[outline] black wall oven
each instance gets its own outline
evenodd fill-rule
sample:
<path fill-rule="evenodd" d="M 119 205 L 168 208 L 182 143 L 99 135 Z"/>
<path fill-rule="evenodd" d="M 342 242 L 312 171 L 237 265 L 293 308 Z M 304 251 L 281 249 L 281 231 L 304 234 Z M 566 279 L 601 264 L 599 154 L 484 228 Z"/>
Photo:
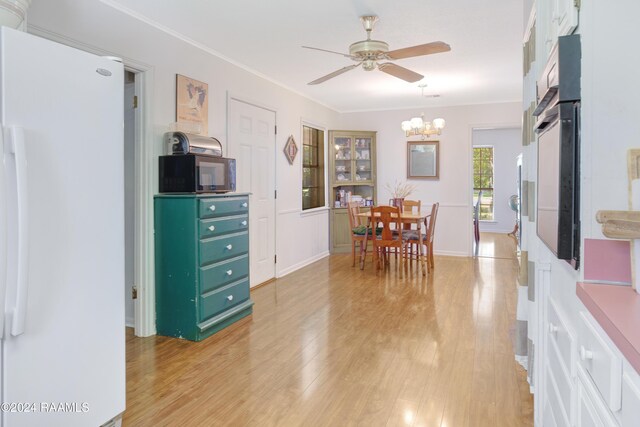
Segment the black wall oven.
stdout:
<path fill-rule="evenodd" d="M 580 63 L 581 59 L 579 35 L 560 37 L 552 53 L 538 84 L 539 105 L 533 115 L 539 116 L 534 129 L 538 135 L 536 232 L 538 236 L 557 257 L 567 261 L 575 268 L 579 268 L 580 230 L 579 200 L 580 192 L 579 184 L 580 116 Z"/>

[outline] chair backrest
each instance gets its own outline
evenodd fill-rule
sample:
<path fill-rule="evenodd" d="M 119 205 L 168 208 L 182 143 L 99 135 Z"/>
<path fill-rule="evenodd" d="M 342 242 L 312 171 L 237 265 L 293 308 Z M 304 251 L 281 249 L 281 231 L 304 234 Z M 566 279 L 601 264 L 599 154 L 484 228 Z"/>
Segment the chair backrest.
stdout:
<path fill-rule="evenodd" d="M 382 224 L 382 231 L 380 240 L 390 242 L 394 240 L 393 229 L 391 228 L 391 224 L 395 224 L 396 230 L 400 230 L 400 226 L 401 222 L 400 217 L 400 208 L 393 206 L 379 206 L 377 207 L 372 207 L 371 210 L 373 216 L 379 215 L 379 217 L 375 217 L 375 221 L 379 224 Z M 402 234 L 398 233 L 398 241 L 401 242 Z"/>
<path fill-rule="evenodd" d="M 404 212 L 420 214 L 421 208 L 421 201 L 408 200 L 404 200 L 403 203 L 403 210 Z"/>
<path fill-rule="evenodd" d="M 482 190 L 480 190 L 478 194 L 478 196 L 474 209 L 473 217 L 476 222 L 479 220 L 479 213 L 481 202 L 482 194 Z"/>
<path fill-rule="evenodd" d="M 407 200 L 403 200 L 403 212 L 407 213 L 420 214 L 421 208 L 421 201 Z M 408 230 L 415 228 L 415 224 L 407 223 L 403 223 L 403 229 Z"/>
<path fill-rule="evenodd" d="M 359 203 L 355 202 L 348 202 L 348 208 L 347 206 L 350 228 L 352 230 L 360 225 L 361 225 L 360 217 L 356 216 L 360 213 L 360 207 Z"/>
<path fill-rule="evenodd" d="M 433 204 L 432 207 L 427 228 L 427 239 L 426 239 L 428 243 L 432 243 L 434 239 L 435 231 L 436 220 L 439 207 L 439 202 Z"/>

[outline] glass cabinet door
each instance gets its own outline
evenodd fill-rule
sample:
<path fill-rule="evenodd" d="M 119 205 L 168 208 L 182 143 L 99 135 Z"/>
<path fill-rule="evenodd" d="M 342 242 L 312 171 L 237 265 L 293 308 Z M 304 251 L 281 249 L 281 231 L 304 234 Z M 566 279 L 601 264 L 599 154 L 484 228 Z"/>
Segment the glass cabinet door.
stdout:
<path fill-rule="evenodd" d="M 353 161 L 353 182 L 372 182 L 373 178 L 372 163 L 372 137 L 356 137 L 354 140 L 354 153 L 355 153 Z"/>
<path fill-rule="evenodd" d="M 344 182 L 350 182 L 354 179 L 352 175 L 352 137 L 336 137 L 333 141 L 335 150 L 334 171 L 335 181 L 339 183 Z"/>

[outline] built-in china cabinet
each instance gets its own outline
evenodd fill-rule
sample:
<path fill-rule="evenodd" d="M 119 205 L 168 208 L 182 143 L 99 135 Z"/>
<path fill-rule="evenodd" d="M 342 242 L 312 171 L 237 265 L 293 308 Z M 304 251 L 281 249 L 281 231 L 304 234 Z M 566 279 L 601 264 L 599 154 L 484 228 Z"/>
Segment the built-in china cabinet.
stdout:
<path fill-rule="evenodd" d="M 331 252 L 349 252 L 351 247 L 351 233 L 346 205 L 350 201 L 360 202 L 363 211 L 376 204 L 376 131 L 349 131 L 331 130 L 329 134 L 329 167 L 330 189 L 331 223 Z"/>

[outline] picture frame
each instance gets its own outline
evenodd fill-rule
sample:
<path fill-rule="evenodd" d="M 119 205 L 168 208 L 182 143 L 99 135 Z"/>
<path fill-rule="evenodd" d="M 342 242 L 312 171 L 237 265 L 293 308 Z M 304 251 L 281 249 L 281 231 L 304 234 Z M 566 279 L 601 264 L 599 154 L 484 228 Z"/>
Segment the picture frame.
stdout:
<path fill-rule="evenodd" d="M 439 141 L 407 141 L 407 179 L 439 179 Z"/>
<path fill-rule="evenodd" d="M 209 95 L 208 84 L 182 75 L 176 74 L 176 122 L 184 125 L 195 133 L 202 135 L 208 135 L 208 107 Z"/>
<path fill-rule="evenodd" d="M 283 151 L 290 165 L 293 165 L 296 156 L 298 151 L 298 148 L 294 138 L 292 134 L 288 138 Z"/>

